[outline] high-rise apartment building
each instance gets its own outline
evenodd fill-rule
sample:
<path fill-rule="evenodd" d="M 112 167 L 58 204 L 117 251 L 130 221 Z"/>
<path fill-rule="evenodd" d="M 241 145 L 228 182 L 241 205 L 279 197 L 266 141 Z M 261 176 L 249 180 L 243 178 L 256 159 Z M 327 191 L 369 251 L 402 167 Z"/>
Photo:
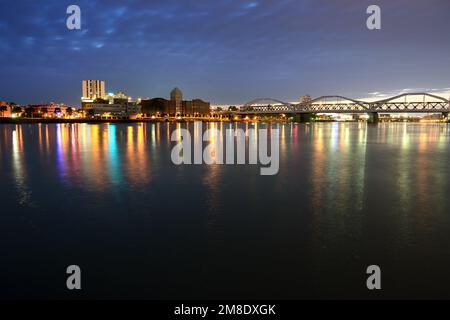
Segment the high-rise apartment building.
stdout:
<path fill-rule="evenodd" d="M 175 113 L 177 114 L 181 114 L 182 112 L 183 95 L 180 89 L 176 87 L 171 91 L 170 95 L 171 101 L 175 106 Z"/>
<path fill-rule="evenodd" d="M 99 98 L 101 99 L 105 99 L 106 97 L 105 85 L 105 81 L 97 80 L 83 80 L 82 83 L 82 100 L 88 100 L 92 101 Z"/>

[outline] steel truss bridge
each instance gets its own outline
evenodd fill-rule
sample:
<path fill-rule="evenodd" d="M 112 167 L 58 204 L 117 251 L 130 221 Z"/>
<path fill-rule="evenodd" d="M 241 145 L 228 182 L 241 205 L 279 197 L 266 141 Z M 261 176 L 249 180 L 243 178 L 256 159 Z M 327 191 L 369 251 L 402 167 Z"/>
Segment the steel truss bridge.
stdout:
<path fill-rule="evenodd" d="M 442 97 L 427 93 L 405 93 L 396 96 L 381 100 L 368 102 L 367 101 L 357 100 L 341 96 L 324 96 L 304 102 L 296 104 L 288 103 L 275 99 L 269 98 L 261 98 L 253 100 L 247 103 L 234 113 L 241 114 L 277 114 L 281 113 L 288 114 L 313 113 L 446 113 L 450 112 L 450 101 Z"/>

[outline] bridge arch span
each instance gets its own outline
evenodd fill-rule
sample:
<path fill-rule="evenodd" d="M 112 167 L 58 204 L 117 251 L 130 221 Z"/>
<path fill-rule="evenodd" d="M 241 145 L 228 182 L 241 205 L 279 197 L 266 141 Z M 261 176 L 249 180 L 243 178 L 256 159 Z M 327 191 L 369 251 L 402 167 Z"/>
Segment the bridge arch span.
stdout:
<path fill-rule="evenodd" d="M 380 100 L 373 102 L 376 103 L 382 103 L 393 102 L 396 100 L 403 98 L 407 98 L 415 96 L 420 96 L 424 99 L 428 98 L 432 98 L 436 100 L 444 102 L 450 101 L 442 97 L 428 93 L 418 92 L 414 92 L 416 93 L 405 93 L 395 96 Z"/>
<path fill-rule="evenodd" d="M 372 110 L 380 112 L 446 112 L 450 111 L 449 100 L 439 96 L 428 93 L 418 92 L 414 93 L 405 93 L 392 97 L 376 101 L 371 103 Z"/>
<path fill-rule="evenodd" d="M 244 107 L 250 107 L 250 106 L 263 103 L 268 102 L 267 104 L 280 104 L 285 106 L 289 106 L 292 104 L 284 102 L 280 100 L 272 98 L 258 98 L 253 100 L 252 100 L 244 104 Z"/>
<path fill-rule="evenodd" d="M 347 103 L 349 102 L 359 106 L 365 109 L 369 109 L 370 108 L 368 103 L 358 100 L 352 98 L 336 95 L 333 96 L 322 96 L 314 99 L 309 102 L 309 104 L 318 104 L 321 102 L 327 102 L 329 103 L 334 101 L 337 104 L 343 103 Z"/>

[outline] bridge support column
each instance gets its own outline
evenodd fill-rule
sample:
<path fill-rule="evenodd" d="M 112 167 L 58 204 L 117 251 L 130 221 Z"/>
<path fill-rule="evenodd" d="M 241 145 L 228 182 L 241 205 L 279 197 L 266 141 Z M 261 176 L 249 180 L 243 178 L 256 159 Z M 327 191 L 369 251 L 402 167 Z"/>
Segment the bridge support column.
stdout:
<path fill-rule="evenodd" d="M 448 122 L 449 120 L 449 112 L 443 112 L 442 115 L 445 122 Z"/>
<path fill-rule="evenodd" d="M 301 113 L 299 114 L 295 114 L 293 118 L 294 118 L 294 121 L 302 123 L 309 122 L 311 122 L 315 120 L 315 114 L 311 113 Z"/>
<path fill-rule="evenodd" d="M 368 114 L 369 116 L 368 122 L 371 123 L 378 123 L 379 121 L 379 114 L 376 112 L 371 112 Z"/>

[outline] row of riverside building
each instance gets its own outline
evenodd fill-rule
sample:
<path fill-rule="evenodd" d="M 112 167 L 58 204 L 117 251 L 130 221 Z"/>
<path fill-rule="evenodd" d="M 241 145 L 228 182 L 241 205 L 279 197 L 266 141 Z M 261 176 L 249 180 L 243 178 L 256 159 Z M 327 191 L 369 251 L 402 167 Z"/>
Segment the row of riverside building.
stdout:
<path fill-rule="evenodd" d="M 99 80 L 83 80 L 82 86 L 81 110 L 77 108 L 71 108 L 63 104 L 57 103 L 47 103 L 28 105 L 19 105 L 12 103 L 0 101 L 0 118 L 13 118 L 17 117 L 34 118 L 81 118 L 118 119 L 135 119 L 144 117 L 197 117 L 208 116 L 212 113 L 210 103 L 199 99 L 187 100 L 183 100 L 183 94 L 180 89 L 175 88 L 171 91 L 169 99 L 161 98 L 141 98 L 134 100 L 121 91 L 114 94 L 110 93 L 106 94 L 106 88 L 105 81 Z"/>
<path fill-rule="evenodd" d="M 12 118 L 19 117 L 23 116 L 29 118 L 52 118 L 65 117 L 68 115 L 73 115 L 76 110 L 63 104 L 49 103 L 44 104 L 22 105 L 18 105 L 11 102 L 0 101 L 0 117 L 5 118 Z"/>
<path fill-rule="evenodd" d="M 183 94 L 180 89 L 174 88 L 170 94 L 170 100 L 163 98 L 142 99 L 140 98 L 135 101 L 122 92 L 118 92 L 115 94 L 106 94 L 105 85 L 105 81 L 99 80 L 84 80 L 82 84 L 82 109 L 85 113 L 87 117 L 96 118 L 130 118 L 160 116 L 183 116 L 192 117 L 209 115 L 211 111 L 210 103 L 199 99 L 187 100 L 183 100 Z"/>

